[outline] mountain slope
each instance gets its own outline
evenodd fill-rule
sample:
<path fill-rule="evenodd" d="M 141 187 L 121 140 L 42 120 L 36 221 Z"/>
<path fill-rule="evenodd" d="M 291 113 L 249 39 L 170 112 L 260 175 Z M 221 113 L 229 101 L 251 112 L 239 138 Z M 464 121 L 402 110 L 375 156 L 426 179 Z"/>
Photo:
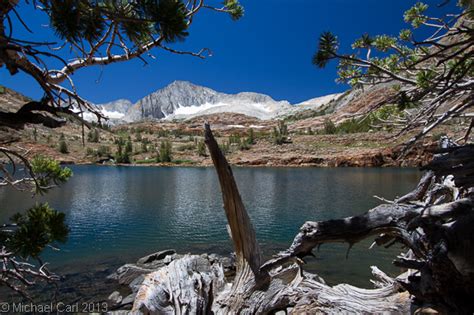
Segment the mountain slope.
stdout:
<path fill-rule="evenodd" d="M 291 105 L 286 101 L 276 101 L 267 95 L 255 93 L 246 92 L 235 94 L 227 94 L 218 92 L 211 89 L 183 81 L 175 81 L 169 85 L 141 99 L 127 112 L 126 119 L 130 121 L 135 121 L 148 118 L 163 119 L 178 119 L 189 118 L 209 114 L 228 112 L 243 114 L 261 119 L 270 119 L 275 117 L 285 111 L 291 109 Z"/>
<path fill-rule="evenodd" d="M 293 105 L 297 108 L 301 110 L 302 108 L 307 109 L 314 109 L 312 110 L 318 109 L 324 105 L 330 102 L 339 98 L 342 94 L 343 93 L 338 93 L 334 94 L 331 94 L 324 96 L 313 98 L 300 103 Z"/>
<path fill-rule="evenodd" d="M 120 99 L 102 104 L 92 104 L 97 107 L 102 114 L 107 118 L 109 123 L 113 125 L 127 122 L 126 115 L 127 112 L 133 105 L 131 101 L 126 99 Z M 86 121 L 96 121 L 97 119 L 96 115 L 88 111 L 84 111 L 83 116 Z M 79 112 L 78 106 L 75 106 L 75 111 Z"/>
<path fill-rule="evenodd" d="M 115 112 L 125 114 L 133 105 L 131 101 L 127 99 L 119 99 L 114 101 L 106 103 L 100 104 L 98 106 L 102 107 L 103 110 L 110 112 Z"/>

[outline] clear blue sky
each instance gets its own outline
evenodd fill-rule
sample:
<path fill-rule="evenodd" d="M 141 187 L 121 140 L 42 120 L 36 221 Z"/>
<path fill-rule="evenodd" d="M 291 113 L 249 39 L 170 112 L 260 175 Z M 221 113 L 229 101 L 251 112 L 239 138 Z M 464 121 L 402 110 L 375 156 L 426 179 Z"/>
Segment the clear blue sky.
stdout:
<path fill-rule="evenodd" d="M 234 22 L 226 15 L 207 11 L 197 16 L 190 30 L 190 35 L 184 43 L 176 44 L 175 48 L 197 51 L 204 46 L 212 49 L 214 55 L 204 61 L 190 56 L 175 55 L 162 51 L 154 50 L 155 60 L 147 58 L 149 65 L 143 66 L 143 61 L 137 60 L 107 66 L 83 69 L 76 73 L 73 78 L 81 95 L 92 102 L 101 103 L 120 98 L 127 98 L 134 102 L 146 95 L 176 80 L 185 80 L 223 92 L 232 93 L 247 91 L 265 93 L 278 100 L 288 100 L 294 104 L 310 98 L 346 90 L 348 86 L 335 83 L 336 73 L 336 63 L 332 62 L 326 69 L 320 70 L 311 65 L 311 58 L 316 48 L 318 35 L 328 29 L 339 37 L 342 49 L 348 51 L 352 42 L 362 34 L 366 32 L 372 35 L 384 33 L 396 35 L 400 29 L 408 27 L 403 21 L 402 13 L 416 2 L 408 0 L 240 0 L 245 8 L 245 15 L 241 20 Z M 16 37 L 25 36 L 37 40 L 52 39 L 45 25 L 48 21 L 41 18 L 41 13 L 23 5 L 20 12 L 35 31 L 34 35 L 28 34 L 18 25 L 15 30 Z M 36 83 L 23 73 L 11 77 L 4 68 L 0 68 L 0 83 L 38 99 L 42 94 Z M 435 8 L 442 0 L 435 1 L 429 0 L 430 12 L 446 12 L 450 7 Z M 455 0 L 448 5 L 453 8 Z"/>

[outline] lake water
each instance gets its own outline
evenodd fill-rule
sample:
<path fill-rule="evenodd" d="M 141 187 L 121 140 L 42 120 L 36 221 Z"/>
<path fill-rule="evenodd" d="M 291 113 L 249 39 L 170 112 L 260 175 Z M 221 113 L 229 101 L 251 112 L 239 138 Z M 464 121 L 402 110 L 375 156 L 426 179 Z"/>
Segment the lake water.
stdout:
<path fill-rule="evenodd" d="M 17 211 L 26 209 L 38 201 L 46 201 L 56 209 L 65 212 L 70 231 L 67 243 L 59 245 L 61 251 L 46 250 L 42 256 L 58 272 L 77 274 L 94 266 L 104 266 L 103 275 L 124 262 L 134 262 L 137 258 L 159 250 L 174 248 L 180 253 L 210 253 L 229 254 L 232 249 L 226 229 L 226 221 L 217 177 L 213 168 L 183 168 L 88 166 L 72 166 L 74 176 L 68 183 L 40 198 L 32 198 L 27 194 L 7 189 L 0 189 L 0 222 L 5 222 Z M 381 203 L 373 195 L 392 199 L 409 191 L 417 184 L 421 175 L 416 169 L 382 168 L 344 168 L 330 169 L 308 168 L 234 168 L 234 173 L 245 205 L 257 231 L 257 237 L 266 258 L 288 247 L 304 221 L 325 220 L 360 214 Z M 306 269 L 318 273 L 331 284 L 343 282 L 369 287 L 370 265 L 376 265 L 388 273 L 396 274 L 398 270 L 390 264 L 401 248 L 384 249 L 380 248 L 368 249 L 370 240 L 354 245 L 346 261 L 347 244 L 323 245 L 315 258 L 308 258 Z"/>

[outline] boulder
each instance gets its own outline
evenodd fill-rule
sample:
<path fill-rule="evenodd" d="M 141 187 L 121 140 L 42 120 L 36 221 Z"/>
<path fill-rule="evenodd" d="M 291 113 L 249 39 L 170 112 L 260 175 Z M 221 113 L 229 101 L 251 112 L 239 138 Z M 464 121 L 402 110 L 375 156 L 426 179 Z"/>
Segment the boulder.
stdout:
<path fill-rule="evenodd" d="M 122 301 L 122 297 L 118 291 L 114 291 L 113 293 L 109 295 L 108 300 L 109 303 L 113 306 L 120 304 Z"/>
<path fill-rule="evenodd" d="M 161 251 L 145 256 L 141 258 L 137 261 L 137 265 L 142 265 L 149 264 L 157 260 L 162 260 L 167 256 L 176 254 L 176 251 L 173 249 L 167 249 L 169 250 L 165 250 Z"/>
<path fill-rule="evenodd" d="M 136 296 L 136 293 L 133 293 L 129 295 L 122 300 L 122 305 L 124 305 L 133 304 Z"/>
<path fill-rule="evenodd" d="M 117 271 L 107 277 L 108 279 L 112 279 L 116 280 L 121 284 L 129 285 L 134 280 L 138 277 L 142 275 L 144 275 L 154 271 L 155 270 L 147 268 L 136 266 L 138 265 L 131 264 L 127 264 L 118 268 Z"/>
<path fill-rule="evenodd" d="M 182 256 L 176 254 L 175 250 L 169 249 L 170 250 L 165 250 L 148 255 L 139 259 L 136 264 L 126 264 L 120 267 L 112 274 L 107 278 L 117 280 L 121 284 L 128 285 L 132 286 L 132 281 L 134 286 L 140 283 L 144 279 L 139 277 L 157 270 L 167 265 L 172 261 Z"/>

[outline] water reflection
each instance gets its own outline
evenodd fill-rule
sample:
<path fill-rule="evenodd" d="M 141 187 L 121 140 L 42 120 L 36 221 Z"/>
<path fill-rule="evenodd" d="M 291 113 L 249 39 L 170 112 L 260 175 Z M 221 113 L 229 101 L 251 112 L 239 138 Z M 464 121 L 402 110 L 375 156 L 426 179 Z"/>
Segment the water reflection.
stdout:
<path fill-rule="evenodd" d="M 56 266 L 74 265 L 78 266 L 111 260 L 118 261 L 131 261 L 150 252 L 167 248 L 174 248 L 181 252 L 214 252 L 226 254 L 232 250 L 226 228 L 226 221 L 217 177 L 213 168 L 162 168 L 138 167 L 73 166 L 74 177 L 60 189 L 55 189 L 45 196 L 32 199 L 26 195 L 9 189 L 0 189 L 0 223 L 6 220 L 16 211 L 26 209 L 37 201 L 47 201 L 54 207 L 65 212 L 71 230 L 68 242 L 61 246 L 62 252 L 46 252 L 44 258 Z M 234 172 L 245 204 L 257 231 L 257 236 L 267 257 L 289 246 L 298 229 L 305 221 L 324 220 L 359 214 L 380 203 L 372 195 L 393 198 L 406 192 L 416 184 L 420 174 L 413 169 L 314 169 L 284 169 L 235 168 Z M 369 265 L 376 264 L 388 271 L 396 272 L 389 262 L 400 249 L 367 251 L 368 241 L 355 246 L 351 252 L 349 260 L 345 260 L 346 245 L 324 245 L 317 259 L 310 259 L 307 267 L 334 282 L 344 281 L 356 284 L 366 284 L 369 274 Z"/>

